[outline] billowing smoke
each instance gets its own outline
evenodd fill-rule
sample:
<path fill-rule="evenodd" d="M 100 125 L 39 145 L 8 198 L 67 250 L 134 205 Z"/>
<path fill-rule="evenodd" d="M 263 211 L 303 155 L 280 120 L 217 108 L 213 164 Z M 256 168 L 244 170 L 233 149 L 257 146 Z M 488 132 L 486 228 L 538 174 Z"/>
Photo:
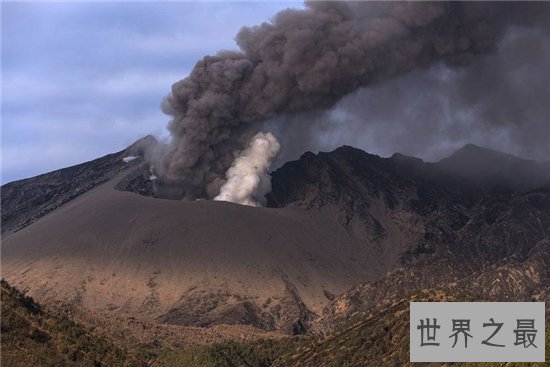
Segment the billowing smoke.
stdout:
<path fill-rule="evenodd" d="M 308 2 L 303 10 L 288 9 L 275 15 L 271 22 L 254 27 L 244 27 L 235 37 L 241 52 L 222 51 L 215 56 L 207 56 L 198 62 L 189 76 L 173 85 L 171 93 L 163 103 L 163 110 L 172 117 L 169 127 L 172 137 L 172 145 L 163 158 L 162 175 L 167 178 L 180 181 L 189 199 L 200 197 L 212 198 L 222 196 L 233 200 L 232 193 L 239 192 L 225 180 L 236 176 L 226 172 L 231 166 L 236 167 L 235 156 L 244 157 L 246 152 L 238 156 L 250 139 L 260 128 L 260 122 L 275 116 L 284 123 L 284 117 L 294 113 L 327 109 L 331 107 L 344 96 L 360 88 L 439 62 L 454 66 L 466 65 L 475 55 L 493 53 L 499 40 L 510 25 L 544 22 L 548 6 L 542 3 L 418 2 Z"/>
<path fill-rule="evenodd" d="M 213 200 L 228 201 L 244 205 L 257 206 L 265 203 L 265 196 L 271 189 L 271 184 L 269 175 L 267 171 L 274 157 L 278 154 L 280 147 L 279 143 L 273 134 L 269 132 L 265 133 L 259 132 L 252 139 L 249 146 L 236 158 L 233 164 L 228 170 L 226 174 L 227 180 L 220 190 L 220 194 Z"/>

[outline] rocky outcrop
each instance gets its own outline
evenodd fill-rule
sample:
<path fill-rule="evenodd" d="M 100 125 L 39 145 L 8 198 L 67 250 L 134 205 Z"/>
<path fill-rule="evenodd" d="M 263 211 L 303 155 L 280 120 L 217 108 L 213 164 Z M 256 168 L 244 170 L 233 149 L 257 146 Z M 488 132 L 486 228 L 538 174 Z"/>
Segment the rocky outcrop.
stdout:
<path fill-rule="evenodd" d="M 543 163 L 529 161 L 468 145 L 448 159 L 433 164 L 399 154 L 385 159 L 345 145 L 329 153 L 307 153 L 272 173 L 272 191 L 268 196 L 269 208 L 250 208 L 222 202 L 158 200 L 152 198 L 179 199 L 183 193 L 176 183 L 158 182 L 147 165 L 140 162 L 140 150 L 134 147 L 92 162 L 3 186 L 3 225 L 10 230 L 18 229 L 100 183 L 109 181 L 26 229 L 10 236 L 3 244 L 3 270 L 19 286 L 25 287 L 38 296 L 70 300 L 84 307 L 141 315 L 161 323 L 200 326 L 243 324 L 295 334 L 311 329 L 332 329 L 368 310 L 400 300 L 425 289 L 445 289 L 475 299 L 514 300 L 546 300 L 549 306 L 550 191 Z M 128 163 L 121 159 L 129 156 L 139 156 Z M 521 172 L 518 165 L 530 168 Z M 498 167 L 498 176 L 490 167 Z"/>
<path fill-rule="evenodd" d="M 550 296 L 550 191 L 547 187 L 523 193 L 496 190 L 489 192 L 470 207 L 461 209 L 465 219 L 462 226 L 455 226 L 455 214 L 448 210 L 439 211 L 424 224 L 425 232 L 424 238 L 404 251 L 396 268 L 378 281 L 359 284 L 338 297 L 325 311 L 320 323 L 324 326 L 334 326 L 380 304 L 397 300 L 412 293 L 431 288 L 445 288 L 463 296 L 463 300 L 528 301 L 542 301 L 549 305 Z"/>
<path fill-rule="evenodd" d="M 550 191 L 547 184 L 550 180 L 550 170 L 546 170 L 547 164 L 522 159 L 469 144 L 448 158 L 436 163 L 426 163 L 418 159 L 397 154 L 389 158 L 381 158 L 351 147 L 342 147 L 330 153 L 304 154 L 299 160 L 288 163 L 272 174 L 273 191 L 269 194 L 269 205 L 276 207 L 292 205 L 309 207 L 338 206 L 343 225 L 360 220 L 370 240 L 380 243 L 386 253 L 397 242 L 383 244 L 382 239 L 397 228 L 404 243 L 399 250 L 398 260 L 388 274 L 376 281 L 359 284 L 337 297 L 314 324 L 335 326 L 380 304 L 395 301 L 420 290 L 441 287 L 451 287 L 454 293 L 496 300 L 548 300 L 550 252 Z"/>
<path fill-rule="evenodd" d="M 30 178 L 7 183 L 1 187 L 1 195 L 2 209 L 1 214 L 2 232 L 14 232 L 32 223 L 43 216 L 100 184 L 109 180 L 120 172 L 139 165 L 143 163 L 143 156 L 147 147 L 157 143 L 155 138 L 151 136 L 146 136 L 120 152 L 115 153 L 87 162 Z"/>

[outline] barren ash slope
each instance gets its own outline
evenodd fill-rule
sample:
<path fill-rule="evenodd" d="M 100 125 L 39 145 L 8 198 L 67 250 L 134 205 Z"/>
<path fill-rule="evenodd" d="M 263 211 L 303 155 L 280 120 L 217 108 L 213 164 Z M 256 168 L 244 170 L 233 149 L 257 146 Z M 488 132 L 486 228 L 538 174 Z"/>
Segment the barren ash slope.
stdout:
<path fill-rule="evenodd" d="M 43 301 L 62 301 L 89 309 L 117 313 L 172 323 L 201 326 L 219 323 L 237 323 L 250 324 L 266 329 L 279 329 L 289 332 L 302 332 L 313 311 L 319 313 L 330 299 L 358 281 L 375 279 L 387 268 L 377 260 L 379 248 L 364 241 L 360 234 L 353 233 L 342 226 L 333 207 L 310 210 L 296 206 L 277 209 L 248 207 L 225 202 L 197 201 L 188 202 L 153 198 L 114 189 L 133 170 L 142 171 L 137 158 L 127 169 L 62 205 L 31 225 L 5 237 L 2 244 L 2 261 L 3 277 Z M 25 199 L 44 177 L 39 177 L 19 182 L 17 190 L 3 190 L 3 202 L 28 203 Z M 28 216 L 32 210 L 19 211 L 20 205 L 11 210 L 9 204 L 3 213 L 7 223 L 18 223 L 21 216 Z M 94 171 L 98 161 L 93 161 L 85 164 L 89 170 Z M 42 197 L 32 197 L 37 202 L 48 201 Z M 50 190 L 55 192 L 57 186 L 52 182 Z M 86 181 L 81 187 L 93 186 Z M 116 155 L 121 161 L 125 153 Z"/>
<path fill-rule="evenodd" d="M 159 199 L 149 180 L 146 164 L 134 145 L 105 163 L 105 157 L 81 165 L 78 174 L 71 168 L 2 186 L 4 237 L 2 243 L 2 277 L 44 303 L 66 303 L 90 311 L 157 322 L 186 325 L 245 324 L 267 330 L 300 333 L 310 328 L 331 328 L 382 303 L 400 299 L 419 290 L 450 285 L 470 295 L 494 299 L 549 300 L 550 274 L 550 170 L 548 164 L 525 160 L 469 145 L 437 164 L 397 154 L 386 159 L 346 146 L 329 153 L 305 153 L 299 160 L 287 163 L 272 174 L 273 191 L 268 195 L 269 208 L 257 208 L 222 202 Z M 30 222 L 26 218 L 40 219 L 12 234 L 16 224 Z M 478 162 L 472 166 L 479 179 L 473 180 L 467 162 Z M 139 157 L 128 163 L 121 161 L 131 153 Z M 520 178 L 513 173 L 518 166 L 523 170 Z M 56 182 L 51 177 L 66 177 Z M 487 161 L 486 169 L 478 168 Z"/>

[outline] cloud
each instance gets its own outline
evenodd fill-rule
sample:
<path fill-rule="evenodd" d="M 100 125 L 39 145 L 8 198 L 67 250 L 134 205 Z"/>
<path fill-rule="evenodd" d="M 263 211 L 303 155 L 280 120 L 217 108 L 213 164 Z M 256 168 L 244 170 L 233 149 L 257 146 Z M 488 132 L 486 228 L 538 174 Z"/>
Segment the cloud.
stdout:
<path fill-rule="evenodd" d="M 165 136 L 168 119 L 160 110 L 161 99 L 169 92 L 173 82 L 186 76 L 198 58 L 205 53 L 214 53 L 220 48 L 235 48 L 234 35 L 243 24 L 255 24 L 264 20 L 281 8 L 302 5 L 295 3 L 209 3 L 171 2 L 157 3 L 141 2 L 45 3 L 14 2 L 2 4 L 2 183 L 34 175 L 101 156 L 123 148 L 149 132 Z"/>
<path fill-rule="evenodd" d="M 550 60 L 550 36 L 546 29 L 527 27 L 513 27 L 503 38 L 496 53 L 479 57 L 467 66 L 456 68 L 438 64 L 426 69 L 420 69 L 393 80 L 361 89 L 345 97 L 333 109 L 294 116 L 282 116 L 284 133 L 279 134 L 283 149 L 277 160 L 276 166 L 298 157 L 307 149 L 313 151 L 329 151 L 345 143 L 363 149 L 371 153 L 387 156 L 399 152 L 433 161 L 441 159 L 466 144 L 471 143 L 542 161 L 550 160 L 550 103 L 550 75 L 547 71 Z M 282 125 L 269 121 L 266 128 Z M 304 119 L 313 123 L 304 125 Z"/>
<path fill-rule="evenodd" d="M 202 56 L 235 47 L 234 36 L 242 25 L 258 25 L 285 7 L 302 7 L 301 3 L 255 2 L 230 3 L 164 2 L 99 2 L 71 3 L 6 2 L 2 4 L 2 183 L 82 162 L 123 148 L 147 133 L 166 134 L 167 117 L 160 112 L 159 105 L 174 81 L 184 78 Z M 328 112 L 313 111 L 304 115 L 278 117 L 289 122 L 277 125 L 292 132 L 284 135 L 279 163 L 298 156 L 305 150 L 329 150 L 343 144 L 350 144 L 378 154 L 389 155 L 397 151 L 433 160 L 440 158 L 465 143 L 471 142 L 538 159 L 548 159 L 550 155 L 548 119 L 550 112 L 547 66 L 550 62 L 548 31 L 518 28 L 506 35 L 498 55 L 482 57 L 466 68 L 453 69 L 440 65 L 417 71 L 386 83 L 362 89 L 344 99 Z M 301 118 L 315 119 L 311 127 L 319 130 L 315 136 L 300 123 L 292 124 Z M 513 122 L 519 119 L 525 121 L 524 128 L 515 128 Z"/>

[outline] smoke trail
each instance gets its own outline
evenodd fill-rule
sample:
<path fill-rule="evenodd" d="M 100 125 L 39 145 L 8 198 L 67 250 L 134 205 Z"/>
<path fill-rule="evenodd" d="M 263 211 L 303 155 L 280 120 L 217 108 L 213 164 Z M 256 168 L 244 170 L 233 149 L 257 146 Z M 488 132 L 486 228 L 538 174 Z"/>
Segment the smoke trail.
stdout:
<path fill-rule="evenodd" d="M 228 201 L 244 205 L 257 206 L 261 204 L 265 204 L 265 196 L 271 189 L 270 177 L 267 172 L 272 160 L 279 152 L 280 146 L 274 135 L 269 132 L 264 134 L 260 132 L 253 137 L 248 148 L 243 151 L 240 156 L 236 158 L 233 164 L 228 170 L 226 176 L 227 180 L 220 190 L 220 194 L 213 200 Z"/>
<path fill-rule="evenodd" d="M 163 102 L 163 110 L 172 117 L 169 127 L 172 137 L 172 145 L 163 159 L 162 172 L 167 178 L 180 181 L 185 187 L 187 198 L 201 197 L 212 198 L 218 195 L 225 173 L 232 163 L 235 151 L 241 151 L 259 122 L 275 115 L 329 108 L 345 95 L 359 88 L 440 61 L 453 65 L 464 65 L 475 55 L 494 52 L 499 39 L 508 26 L 525 22 L 543 21 L 549 7 L 539 3 L 415 2 L 308 2 L 304 10 L 285 10 L 275 15 L 272 21 L 255 27 L 245 27 L 235 36 L 241 52 L 221 52 L 214 56 L 207 56 L 198 62 L 189 76 L 173 85 L 171 93 Z"/>

